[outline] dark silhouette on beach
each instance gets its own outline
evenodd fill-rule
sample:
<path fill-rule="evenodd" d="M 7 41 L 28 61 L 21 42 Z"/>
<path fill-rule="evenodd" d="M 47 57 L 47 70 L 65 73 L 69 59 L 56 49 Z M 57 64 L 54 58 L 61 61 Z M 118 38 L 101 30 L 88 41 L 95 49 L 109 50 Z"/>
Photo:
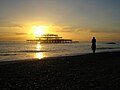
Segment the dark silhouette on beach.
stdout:
<path fill-rule="evenodd" d="M 96 47 L 96 41 L 95 37 L 93 37 L 92 42 L 92 47 L 91 47 L 93 51 L 93 53 L 95 53 Z"/>

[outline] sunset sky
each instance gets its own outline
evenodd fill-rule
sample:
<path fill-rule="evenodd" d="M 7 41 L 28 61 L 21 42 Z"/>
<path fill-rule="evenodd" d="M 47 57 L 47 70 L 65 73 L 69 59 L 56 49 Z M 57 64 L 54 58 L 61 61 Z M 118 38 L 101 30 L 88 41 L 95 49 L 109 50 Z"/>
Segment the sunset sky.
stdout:
<path fill-rule="evenodd" d="M 85 41 L 90 41 L 93 36 L 95 36 L 96 37 L 98 41 L 120 41 L 120 0 L 0 0 L 0 41 L 24 41 L 27 39 L 33 39 L 37 34 L 36 29 L 38 29 L 42 30 L 41 33 L 48 33 L 59 34 L 57 35 L 62 36 L 65 38 L 70 38 L 74 40 Z"/>

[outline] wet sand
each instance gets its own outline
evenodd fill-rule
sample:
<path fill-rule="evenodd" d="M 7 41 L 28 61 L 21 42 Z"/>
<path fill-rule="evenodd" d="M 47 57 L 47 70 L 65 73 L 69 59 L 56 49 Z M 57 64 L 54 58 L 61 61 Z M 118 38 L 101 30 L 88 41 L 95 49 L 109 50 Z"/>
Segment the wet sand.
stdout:
<path fill-rule="evenodd" d="M 40 60 L 26 60 L 22 61 L 4 62 L 0 62 L 0 90 L 14 90 L 12 89 L 19 90 L 60 90 L 68 89 L 81 90 L 115 90 L 115 89 L 119 90 L 120 85 L 120 51 L 115 51 L 117 52 L 108 52 L 92 54 L 80 55 L 75 56 L 59 57 L 51 58 L 47 58 Z"/>

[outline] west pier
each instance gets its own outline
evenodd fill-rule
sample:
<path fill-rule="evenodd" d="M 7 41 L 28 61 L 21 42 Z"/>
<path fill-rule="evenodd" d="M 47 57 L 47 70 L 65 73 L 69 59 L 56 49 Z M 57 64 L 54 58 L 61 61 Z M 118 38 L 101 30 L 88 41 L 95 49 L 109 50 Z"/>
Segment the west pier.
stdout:
<path fill-rule="evenodd" d="M 72 41 L 72 39 L 63 39 L 63 37 L 59 37 L 58 35 L 54 34 L 45 34 L 43 35 L 42 35 L 38 37 L 35 37 L 38 39 L 27 40 L 27 42 L 34 42 L 47 43 L 67 43 L 78 42 L 76 41 Z"/>

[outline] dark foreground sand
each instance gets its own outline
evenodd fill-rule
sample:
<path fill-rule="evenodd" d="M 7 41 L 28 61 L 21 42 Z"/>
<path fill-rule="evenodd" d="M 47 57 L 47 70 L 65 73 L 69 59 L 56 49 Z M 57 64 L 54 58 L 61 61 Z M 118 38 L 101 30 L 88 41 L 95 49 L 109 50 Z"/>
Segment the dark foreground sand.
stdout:
<path fill-rule="evenodd" d="M 0 65 L 0 90 L 52 90 L 64 90 L 68 89 L 81 90 L 120 90 L 120 52 L 110 52 L 108 53 L 103 53 L 91 54 L 75 56 L 66 57 L 52 58 L 48 58 L 41 60 L 27 61 L 7 62 L 1 62 Z"/>

